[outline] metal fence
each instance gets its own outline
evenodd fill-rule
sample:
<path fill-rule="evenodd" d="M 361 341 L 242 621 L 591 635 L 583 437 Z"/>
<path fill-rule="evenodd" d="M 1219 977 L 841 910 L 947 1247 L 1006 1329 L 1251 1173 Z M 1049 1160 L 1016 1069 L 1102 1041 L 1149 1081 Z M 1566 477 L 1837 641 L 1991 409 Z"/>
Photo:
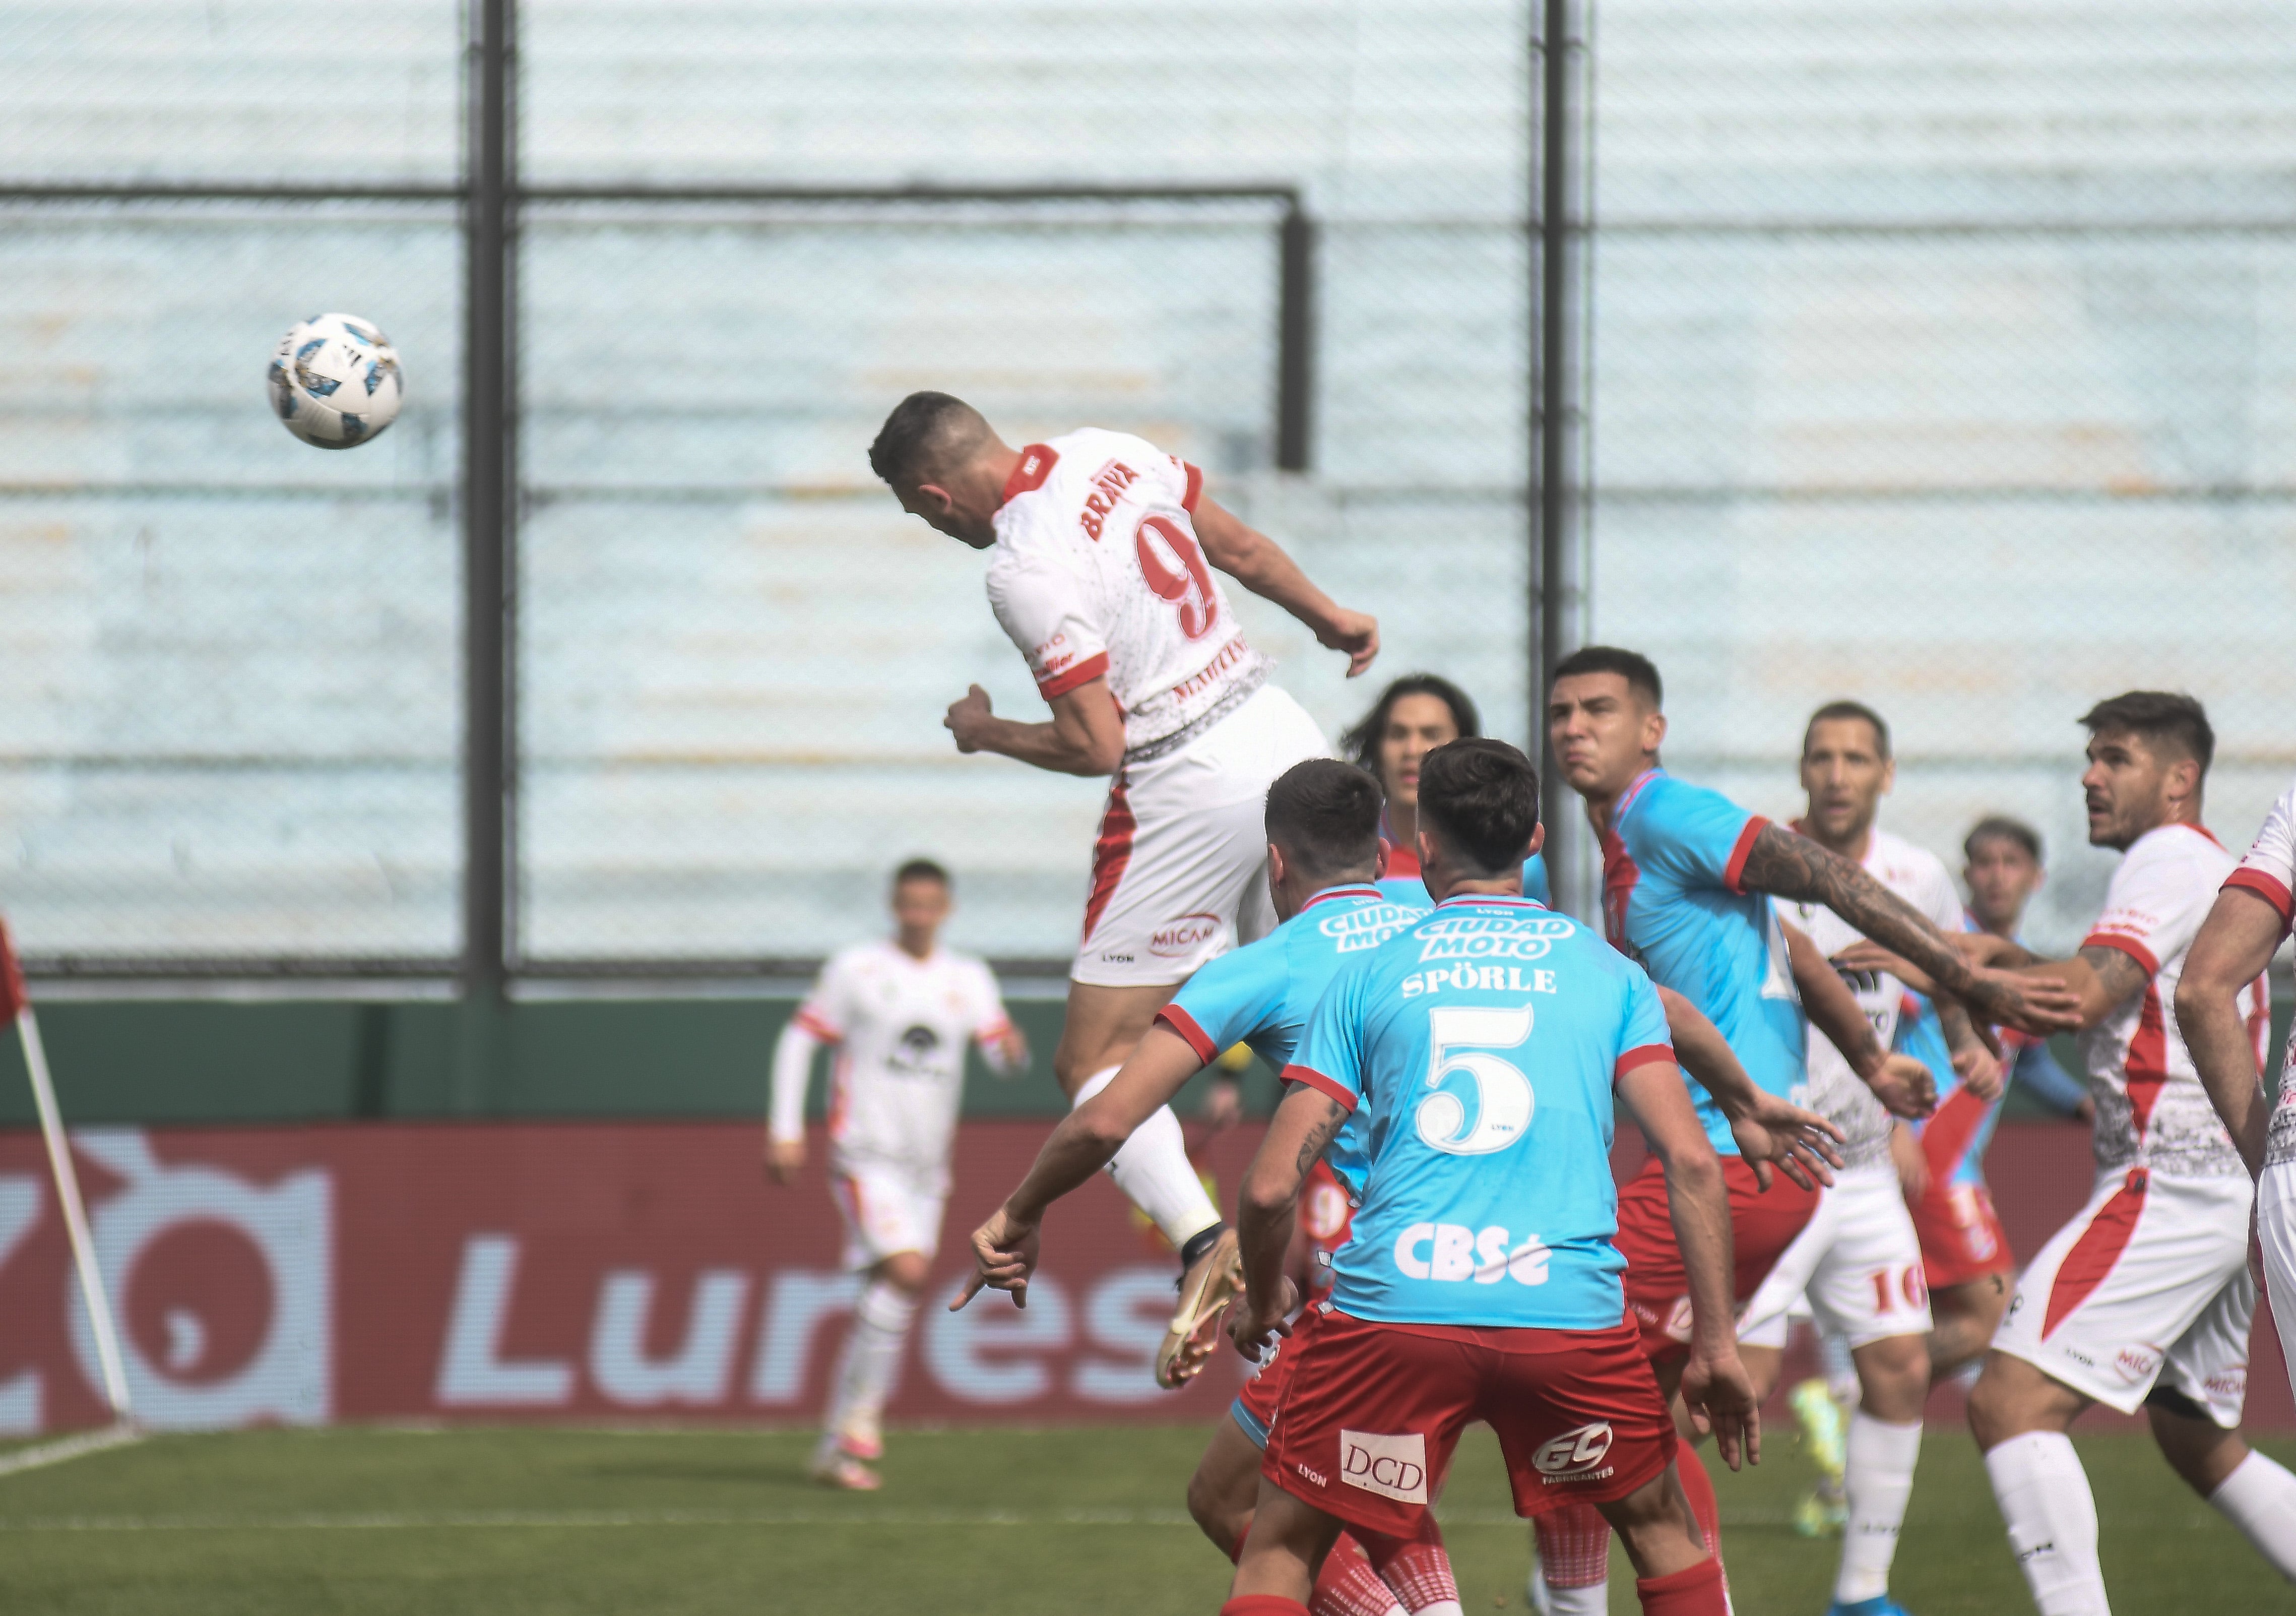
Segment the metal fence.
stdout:
<path fill-rule="evenodd" d="M 231 0 L 0 1 L 0 627 L 16 699 L 0 704 L 0 903 L 48 972 L 652 974 L 811 958 L 876 928 L 883 870 L 922 851 L 958 870 L 960 944 L 1010 959 L 1063 957 L 1078 913 L 1098 788 L 949 751 L 939 711 L 974 680 L 1016 713 L 1036 698 L 981 600 L 978 558 L 898 515 L 862 459 L 884 409 L 918 385 L 973 398 L 1015 442 L 1088 422 L 1136 430 L 1207 466 L 1218 497 L 1287 542 L 1333 594 L 1381 612 L 1390 673 L 1429 667 L 1468 685 L 1496 733 L 1524 737 L 1540 660 L 1588 636 L 1639 644 L 1669 674 L 1674 766 L 1785 813 L 1802 715 L 1836 694 L 1870 699 L 1898 724 L 1904 773 L 1888 822 L 1944 853 L 1980 810 L 2021 810 L 2048 833 L 2059 865 L 2035 934 L 2062 942 L 2094 903 L 2103 862 L 2079 849 L 2076 714 L 2131 684 L 2191 687 L 2225 733 L 2210 817 L 2243 841 L 2296 758 L 2267 712 L 2289 587 L 2296 22 L 2261 0 L 2151 11 L 2038 0 L 1972 13 L 1938 0 L 1693 5 L 1651 1 L 1037 5 L 1016 0 L 377 3 L 334 12 Z M 387 439 L 348 455 L 304 449 L 264 413 L 259 369 L 279 330 L 321 307 L 372 316 L 402 350 L 411 401 Z M 1333 734 L 1370 699 L 1281 616 L 1242 603 L 1286 682 Z M 1589 891 L 1585 839 L 1562 849 L 1566 891 Z"/>

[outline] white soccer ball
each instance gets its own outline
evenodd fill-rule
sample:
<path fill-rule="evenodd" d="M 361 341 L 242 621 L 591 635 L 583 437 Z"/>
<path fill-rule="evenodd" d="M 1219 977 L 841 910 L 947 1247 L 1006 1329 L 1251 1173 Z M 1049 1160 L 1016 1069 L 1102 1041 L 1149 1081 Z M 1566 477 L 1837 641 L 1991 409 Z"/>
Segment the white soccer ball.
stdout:
<path fill-rule="evenodd" d="M 316 315 L 296 324 L 283 337 L 269 365 L 268 385 L 273 406 L 286 429 L 304 442 L 329 449 L 346 449 L 371 440 L 392 423 L 403 402 L 403 381 L 398 355 L 380 329 L 361 317 L 338 313 Z"/>

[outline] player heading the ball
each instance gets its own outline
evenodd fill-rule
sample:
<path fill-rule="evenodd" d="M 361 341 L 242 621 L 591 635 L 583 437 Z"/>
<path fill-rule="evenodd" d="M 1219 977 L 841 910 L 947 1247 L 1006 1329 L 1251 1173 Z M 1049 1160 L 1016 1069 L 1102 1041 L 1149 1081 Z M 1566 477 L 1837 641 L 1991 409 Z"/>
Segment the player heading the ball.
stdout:
<path fill-rule="evenodd" d="M 872 466 L 909 513 L 989 557 L 988 601 L 1052 710 L 1049 722 L 1021 722 L 996 715 L 978 685 L 948 709 L 945 720 L 961 752 L 992 751 L 1057 773 L 1113 776 L 1099 833 L 1054 1072 L 1075 1103 L 1106 1087 L 1176 988 L 1208 960 L 1272 930 L 1261 819 L 1267 785 L 1294 762 L 1330 752 L 1313 720 L 1269 678 L 1273 665 L 1243 636 L 1218 579 L 1223 573 L 1283 607 L 1361 673 L 1379 650 L 1375 619 L 1335 605 L 1277 546 L 1205 496 L 1200 471 L 1133 434 L 1089 428 L 1013 449 L 973 407 L 943 392 L 914 392 L 893 409 L 869 453 Z M 1173 1386 L 1193 1374 L 1210 1349 L 1213 1319 L 1239 1287 L 1234 1241 L 1188 1162 L 1177 1120 L 1164 1107 L 1126 1143 L 1108 1167 L 1118 1185 L 1182 1254 L 1180 1303 L 1156 1362 L 1159 1381 Z"/>

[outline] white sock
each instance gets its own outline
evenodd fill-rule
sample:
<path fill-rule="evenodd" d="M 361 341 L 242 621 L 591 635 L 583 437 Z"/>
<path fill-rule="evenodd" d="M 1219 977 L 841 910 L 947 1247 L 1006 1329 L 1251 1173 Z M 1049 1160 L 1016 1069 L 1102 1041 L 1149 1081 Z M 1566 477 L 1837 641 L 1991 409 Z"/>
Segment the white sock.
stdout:
<path fill-rule="evenodd" d="M 2296 1581 L 2296 1475 L 2260 1453 L 2251 1452 L 2210 1497 L 2209 1502 L 2229 1520 L 2286 1579 Z"/>
<path fill-rule="evenodd" d="M 1562 1587 L 1546 1582 L 1542 1576 L 1538 1580 L 1545 1598 L 1538 1604 L 1543 1616 L 1609 1616 L 1607 1581 L 1585 1586 Z"/>
<path fill-rule="evenodd" d="M 1153 1221 L 1177 1251 L 1195 1235 L 1222 1221 L 1193 1167 L 1188 1162 L 1180 1123 L 1168 1106 L 1161 1107 L 1136 1129 L 1106 1168 L 1122 1194 Z M 1109 1085 L 1119 1068 L 1113 1065 L 1087 1078 L 1078 1088 L 1072 1106 L 1079 1106 Z"/>
<path fill-rule="evenodd" d="M 2097 1554 L 2098 1527 L 2092 1490 L 2069 1437 L 2058 1432 L 2033 1431 L 2012 1437 L 1985 1454 L 1986 1467 L 2007 1529 L 2009 1540 L 2041 1616 L 2109 1616 L 2110 1609 Z"/>
<path fill-rule="evenodd" d="M 1882 1421 L 1859 1409 L 1850 1416 L 1846 1442 L 1845 1490 L 1848 1516 L 1834 1598 L 1842 1604 L 1884 1595 L 1919 1456 L 1923 1427 L 1919 1420 L 1906 1425 Z"/>
<path fill-rule="evenodd" d="M 857 1415 L 873 1427 L 894 1389 L 909 1328 L 917 1307 L 915 1300 L 889 1283 L 880 1279 L 868 1284 L 857 1302 L 852 1327 L 844 1348 L 824 1433 L 824 1443 L 832 1442 Z"/>

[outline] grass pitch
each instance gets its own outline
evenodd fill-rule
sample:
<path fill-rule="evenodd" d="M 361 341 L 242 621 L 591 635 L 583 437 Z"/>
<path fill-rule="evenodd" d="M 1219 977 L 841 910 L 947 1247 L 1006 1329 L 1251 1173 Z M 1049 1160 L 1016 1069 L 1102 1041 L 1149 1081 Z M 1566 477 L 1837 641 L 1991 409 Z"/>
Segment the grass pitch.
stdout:
<path fill-rule="evenodd" d="M 1210 1616 L 1225 1595 L 1228 1568 L 1186 1520 L 1181 1493 L 1206 1434 L 1192 1427 L 971 1431 L 893 1433 L 882 1493 L 856 1497 L 819 1491 L 802 1479 L 809 1438 L 800 1433 L 474 1430 L 434 1433 L 352 1429 L 166 1438 L 0 1479 L 0 1611 L 32 1616 L 308 1616 L 333 1612 L 511 1616 L 527 1613 L 993 1612 L 1011 1616 L 1106 1611 Z M 2296 1611 L 2296 1597 L 2222 1520 L 2174 1481 L 2144 1438 L 2103 1434 L 2080 1443 L 2101 1506 L 2104 1564 L 2117 1608 L 2131 1611 Z M 2030 1611 L 1976 1454 L 1963 1432 L 1939 1431 L 1925 1448 L 1894 1589 L 1916 1616 Z M 1824 1611 L 1837 1546 L 1799 1539 L 1784 1522 L 1810 1472 L 1781 1432 L 1759 1471 L 1718 1480 L 1737 1610 L 1747 1614 Z M 1494 1444 L 1479 1430 L 1464 1443 L 1442 1512 L 1468 1612 L 1521 1610 L 1529 1532 L 1509 1513 Z M 1614 1562 L 1612 1611 L 1636 1609 L 1622 1560 Z M 2296 1442 L 2265 1444 L 2286 1463 Z"/>

